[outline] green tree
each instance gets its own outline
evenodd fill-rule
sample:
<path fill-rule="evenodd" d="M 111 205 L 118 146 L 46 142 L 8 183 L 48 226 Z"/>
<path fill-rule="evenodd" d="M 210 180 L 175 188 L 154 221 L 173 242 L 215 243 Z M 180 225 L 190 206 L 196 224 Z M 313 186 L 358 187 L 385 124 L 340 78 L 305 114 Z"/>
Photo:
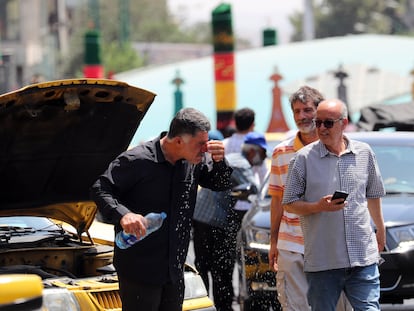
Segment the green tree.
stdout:
<path fill-rule="evenodd" d="M 137 68 L 142 66 L 144 62 L 142 58 L 138 56 L 137 52 L 133 48 L 129 42 L 121 45 L 116 42 L 113 42 L 106 45 L 105 50 L 103 57 L 103 63 L 105 64 L 105 68 L 107 72 L 113 72 L 113 73 L 125 71 L 133 68 Z"/>
<path fill-rule="evenodd" d="M 143 57 L 136 53 L 130 43 L 139 41 L 152 42 L 210 43 L 211 35 L 208 23 L 194 25 L 188 28 L 180 25 L 170 14 L 165 0 L 125 0 L 129 5 L 128 16 L 124 16 L 125 12 L 120 11 L 120 0 L 112 1 L 99 0 L 99 12 L 92 12 L 99 15 L 102 50 L 102 57 L 105 70 L 118 72 L 143 66 Z M 83 65 L 83 37 L 92 19 L 89 10 L 88 1 L 84 0 L 74 9 L 72 22 L 71 51 L 70 56 L 61 59 L 61 77 L 81 77 Z M 126 18 L 128 22 L 129 44 L 122 43 L 121 24 Z"/>
<path fill-rule="evenodd" d="M 315 38 L 321 38 L 335 36 L 340 36 L 350 34 L 368 33 L 387 34 L 407 34 L 413 31 L 410 25 L 406 22 L 406 18 L 410 13 L 408 0 L 396 0 L 392 1 L 388 0 L 321 0 L 314 7 L 314 12 Z M 292 37 L 292 41 L 298 41 L 302 40 L 302 31 L 303 13 L 296 12 L 288 18 L 295 29 Z"/>

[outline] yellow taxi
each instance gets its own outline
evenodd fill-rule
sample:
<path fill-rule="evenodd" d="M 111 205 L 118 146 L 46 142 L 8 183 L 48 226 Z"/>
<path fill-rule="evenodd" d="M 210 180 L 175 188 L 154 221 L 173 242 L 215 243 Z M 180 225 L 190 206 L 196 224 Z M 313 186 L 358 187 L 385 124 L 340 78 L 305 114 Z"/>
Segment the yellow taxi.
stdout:
<path fill-rule="evenodd" d="M 113 230 L 101 226 L 96 220 L 97 207 L 89 198 L 89 187 L 119 153 L 127 149 L 140 123 L 154 100 L 155 94 L 119 81 L 86 79 L 52 81 L 33 85 L 0 96 L 0 185 L 1 189 L 0 206 L 0 308 L 10 310 L 22 303 L 33 303 L 33 309 L 41 302 L 42 310 L 58 310 L 65 311 L 122 310 L 117 275 L 113 266 Z M 215 310 L 213 303 L 208 297 L 203 283 L 196 270 L 188 266 L 185 272 L 186 291 L 183 310 Z M 102 236 L 102 230 L 112 235 Z M 19 310 L 31 310 L 29 306 Z"/>

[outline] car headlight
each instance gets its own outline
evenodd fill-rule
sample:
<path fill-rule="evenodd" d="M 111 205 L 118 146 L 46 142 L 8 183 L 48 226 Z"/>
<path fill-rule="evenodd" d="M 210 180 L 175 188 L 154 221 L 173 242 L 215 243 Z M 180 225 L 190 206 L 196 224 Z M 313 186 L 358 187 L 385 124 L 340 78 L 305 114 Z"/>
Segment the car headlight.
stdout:
<path fill-rule="evenodd" d="M 412 246 L 414 245 L 414 225 L 408 225 L 406 226 L 402 226 L 389 228 L 388 230 L 391 235 L 398 245 L 398 246 L 403 248 L 407 247 Z"/>
<path fill-rule="evenodd" d="M 264 229 L 251 227 L 246 230 L 246 242 L 249 247 L 254 249 L 267 250 L 267 252 L 270 248 L 270 231 Z"/>
<path fill-rule="evenodd" d="M 52 288 L 48 289 L 44 289 L 43 294 L 43 306 L 42 310 L 53 311 L 80 311 L 80 308 L 74 296 L 71 292 L 66 289 L 62 288 Z"/>
<path fill-rule="evenodd" d="M 185 284 L 185 299 L 192 299 L 196 298 L 205 297 L 207 296 L 207 292 L 201 276 L 195 273 L 186 273 L 184 274 Z"/>

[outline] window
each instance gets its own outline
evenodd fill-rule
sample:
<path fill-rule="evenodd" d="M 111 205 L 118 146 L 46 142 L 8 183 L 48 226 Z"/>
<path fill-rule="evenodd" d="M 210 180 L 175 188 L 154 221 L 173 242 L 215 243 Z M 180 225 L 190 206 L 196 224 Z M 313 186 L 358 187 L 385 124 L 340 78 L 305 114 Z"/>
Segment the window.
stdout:
<path fill-rule="evenodd" d="M 19 39 L 19 0 L 2 0 L 0 3 L 0 40 L 6 40 L 15 41 Z"/>

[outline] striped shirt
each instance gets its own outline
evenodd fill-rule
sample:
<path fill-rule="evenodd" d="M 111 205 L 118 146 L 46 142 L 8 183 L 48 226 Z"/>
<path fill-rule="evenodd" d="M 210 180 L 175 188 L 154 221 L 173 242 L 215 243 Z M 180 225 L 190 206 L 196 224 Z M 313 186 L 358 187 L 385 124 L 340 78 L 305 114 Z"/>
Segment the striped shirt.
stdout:
<path fill-rule="evenodd" d="M 282 200 L 284 188 L 286 181 L 289 163 L 299 149 L 303 148 L 303 144 L 296 133 L 296 136 L 282 142 L 275 147 L 272 154 L 271 172 L 269 180 L 269 195 L 276 197 L 276 199 Z M 304 243 L 303 234 L 301 229 L 299 216 L 295 214 L 284 211 L 282 217 L 279 229 L 277 247 L 279 249 L 295 252 L 303 254 L 304 252 Z"/>
<path fill-rule="evenodd" d="M 340 157 L 328 151 L 323 143 L 318 141 L 302 148 L 290 164 L 286 186 L 282 203 L 286 204 L 301 200 L 309 202 L 315 202 L 325 195 L 331 194 L 336 190 L 341 190 L 349 193 L 346 206 L 343 210 L 332 212 L 322 212 L 301 216 L 302 229 L 305 237 L 304 270 L 310 272 L 370 265 L 378 261 L 378 252 L 376 236 L 371 225 L 371 220 L 367 204 L 367 199 L 379 198 L 385 195 L 385 190 L 375 155 L 369 145 L 365 143 L 346 139 L 348 143 L 346 151 Z"/>

